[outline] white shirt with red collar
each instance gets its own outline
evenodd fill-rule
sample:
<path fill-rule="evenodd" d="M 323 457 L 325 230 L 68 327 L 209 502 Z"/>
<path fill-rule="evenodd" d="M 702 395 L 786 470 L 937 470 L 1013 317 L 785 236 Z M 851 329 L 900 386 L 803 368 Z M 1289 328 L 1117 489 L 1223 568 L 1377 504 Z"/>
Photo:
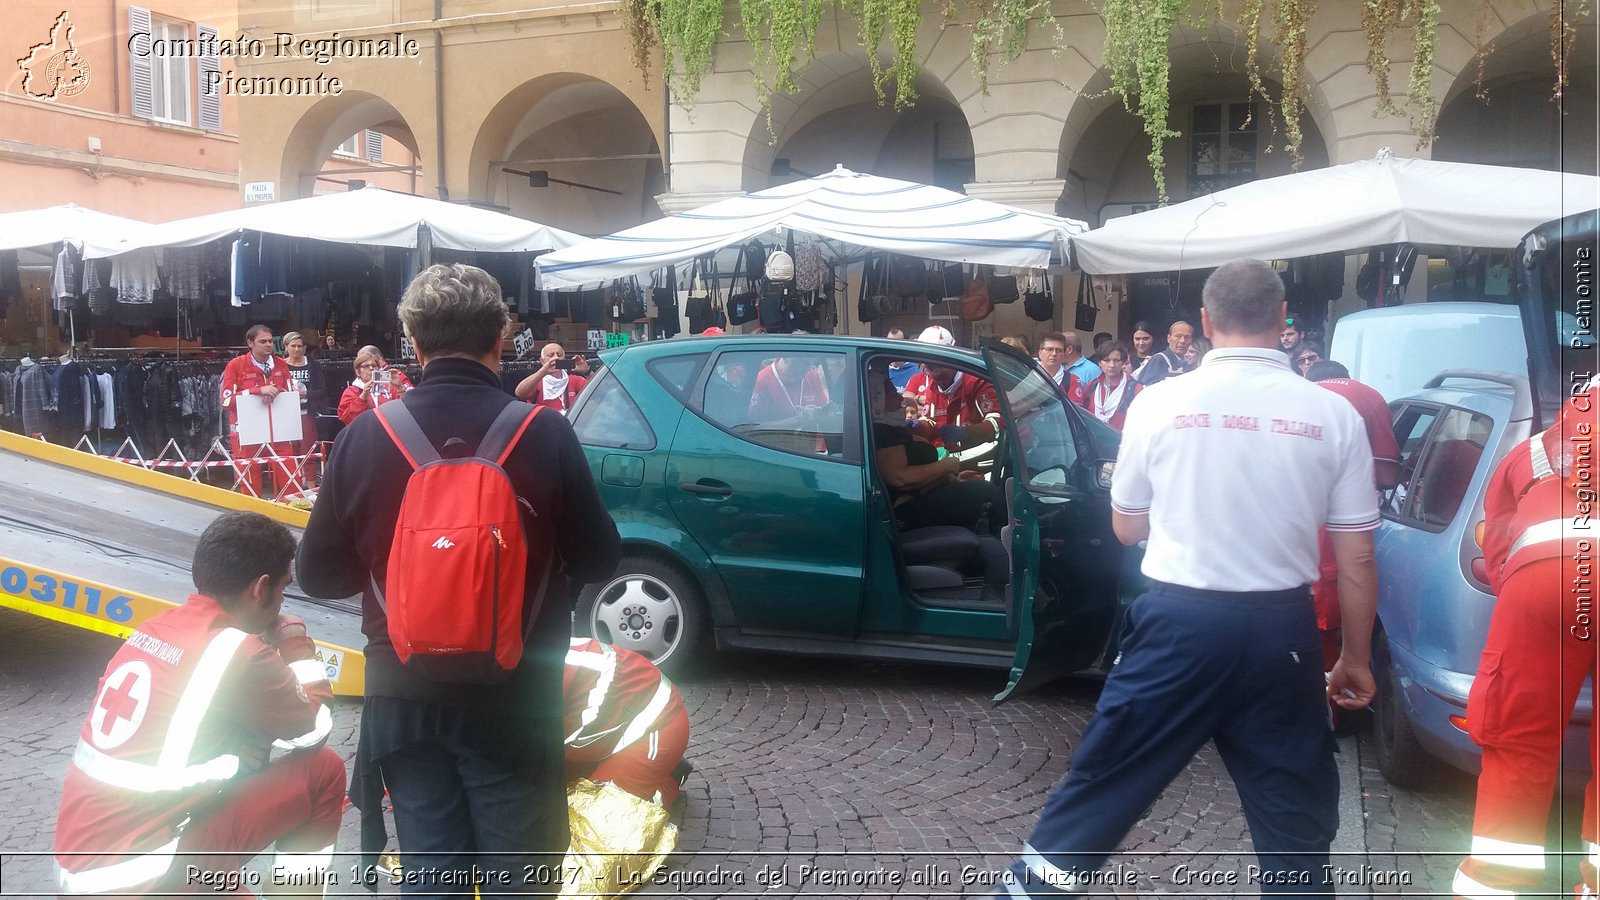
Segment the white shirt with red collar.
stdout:
<path fill-rule="evenodd" d="M 1371 452 L 1363 422 L 1349 401 L 1294 374 L 1281 351 L 1255 348 L 1220 348 L 1209 353 L 1194 372 L 1147 386 L 1129 406 L 1110 493 L 1114 510 L 1127 515 L 1149 515 L 1150 533 L 1142 570 L 1150 579 L 1201 589 L 1232 592 L 1279 591 L 1311 584 L 1318 579 L 1318 527 L 1325 524 L 1330 532 L 1372 530 L 1379 524 Z"/>

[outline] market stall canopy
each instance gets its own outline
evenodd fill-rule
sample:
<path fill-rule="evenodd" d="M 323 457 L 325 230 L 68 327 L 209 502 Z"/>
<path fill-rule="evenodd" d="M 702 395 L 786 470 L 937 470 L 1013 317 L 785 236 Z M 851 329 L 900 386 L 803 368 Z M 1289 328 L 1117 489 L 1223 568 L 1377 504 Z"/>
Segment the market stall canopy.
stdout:
<path fill-rule="evenodd" d="M 831 173 L 723 200 L 544 256 L 536 261 L 543 289 L 564 289 L 590 285 L 689 260 L 737 244 L 780 227 L 861 247 L 929 259 L 1018 267 L 1045 267 L 1055 250 L 1065 256 L 1069 236 L 1086 231 L 1086 223 L 997 204 L 933 186 L 856 173 L 839 166 Z"/>
<path fill-rule="evenodd" d="M 0 250 L 11 250 L 46 247 L 63 242 L 79 245 L 119 240 L 149 230 L 152 226 L 145 222 L 104 213 L 72 204 L 0 214 Z"/>
<path fill-rule="evenodd" d="M 453 250 L 511 252 L 552 250 L 586 241 L 586 237 L 497 212 L 369 187 L 358 190 L 253 206 L 150 226 L 142 225 L 113 241 L 85 243 L 86 258 L 111 256 L 140 248 L 197 245 L 245 231 L 342 243 L 409 248 L 418 247 L 421 226 L 427 226 L 432 247 Z"/>
<path fill-rule="evenodd" d="M 1170 206 L 1113 219 L 1102 227 L 1072 238 L 1076 262 L 1091 274 L 1141 273 L 1215 267 L 1235 258 L 1288 259 L 1332 252 L 1356 252 L 1372 246 L 1401 243 L 1491 248 L 1514 248 L 1525 233 L 1539 224 L 1600 205 L 1600 178 L 1562 172 L 1394 157 L 1386 148 L 1374 159 L 1259 180 Z"/>

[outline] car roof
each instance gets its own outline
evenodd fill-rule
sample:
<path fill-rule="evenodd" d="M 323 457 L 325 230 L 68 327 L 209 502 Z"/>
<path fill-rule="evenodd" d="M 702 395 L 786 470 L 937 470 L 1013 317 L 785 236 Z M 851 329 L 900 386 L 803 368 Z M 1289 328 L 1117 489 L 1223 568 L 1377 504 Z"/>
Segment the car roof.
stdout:
<path fill-rule="evenodd" d="M 1415 391 L 1397 399 L 1395 403 L 1417 401 L 1457 407 L 1488 415 L 1499 421 L 1509 418 L 1522 419 L 1531 417 L 1531 407 L 1525 402 L 1518 404 L 1515 390 L 1508 385 L 1471 381 L 1463 379 L 1453 379 L 1445 386 Z"/>
<path fill-rule="evenodd" d="M 982 355 L 976 350 L 897 339 L 844 335 L 782 334 L 748 334 L 750 335 L 686 336 L 630 344 L 624 349 L 629 355 L 642 354 L 647 358 L 693 353 L 717 352 L 723 350 L 782 350 L 845 351 L 861 349 L 922 356 L 935 356 L 972 364 L 982 364 Z"/>

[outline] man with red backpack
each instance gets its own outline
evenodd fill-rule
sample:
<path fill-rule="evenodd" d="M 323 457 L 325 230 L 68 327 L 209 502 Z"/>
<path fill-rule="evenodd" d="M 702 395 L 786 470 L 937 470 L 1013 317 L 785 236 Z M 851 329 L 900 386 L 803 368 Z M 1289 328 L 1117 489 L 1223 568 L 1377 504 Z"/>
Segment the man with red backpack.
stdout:
<path fill-rule="evenodd" d="M 558 872 L 568 841 L 561 720 L 563 667 L 569 633 L 571 584 L 606 578 L 617 564 L 620 541 L 566 417 L 515 401 L 501 390 L 496 372 L 507 313 L 498 284 L 480 268 L 435 264 L 412 280 L 398 313 L 424 367 L 422 385 L 386 407 L 364 413 L 343 430 L 334 447 L 299 556 L 299 583 L 310 595 L 331 598 L 361 593 L 366 647 L 366 699 L 351 793 L 360 804 L 389 791 L 408 878 L 401 888 L 409 896 L 438 896 L 477 889 L 482 897 L 554 895 L 561 886 L 555 879 L 523 880 L 523 873 Z"/>

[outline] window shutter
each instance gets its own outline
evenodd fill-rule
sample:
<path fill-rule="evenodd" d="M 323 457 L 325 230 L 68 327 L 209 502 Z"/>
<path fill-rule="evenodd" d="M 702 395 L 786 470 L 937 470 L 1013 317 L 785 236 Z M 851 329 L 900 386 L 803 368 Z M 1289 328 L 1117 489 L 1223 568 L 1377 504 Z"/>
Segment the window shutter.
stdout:
<path fill-rule="evenodd" d="M 221 95 L 221 83 L 214 80 L 214 74 L 220 77 L 220 57 L 215 51 L 219 32 L 214 26 L 196 23 L 197 40 L 201 47 L 211 46 L 213 52 L 200 54 L 197 58 L 197 68 L 199 79 L 198 125 L 204 130 L 218 133 L 222 130 Z"/>
<path fill-rule="evenodd" d="M 381 162 L 383 157 L 383 137 L 380 132 L 368 129 L 365 133 L 365 156 L 368 161 Z"/>
<path fill-rule="evenodd" d="M 155 115 L 154 100 L 153 71 L 154 59 L 147 53 L 143 55 L 130 52 L 130 84 L 133 116 L 150 119 Z M 141 34 L 145 36 L 144 47 L 147 52 L 153 39 L 151 15 L 149 9 L 130 5 L 128 9 L 130 38 Z"/>

